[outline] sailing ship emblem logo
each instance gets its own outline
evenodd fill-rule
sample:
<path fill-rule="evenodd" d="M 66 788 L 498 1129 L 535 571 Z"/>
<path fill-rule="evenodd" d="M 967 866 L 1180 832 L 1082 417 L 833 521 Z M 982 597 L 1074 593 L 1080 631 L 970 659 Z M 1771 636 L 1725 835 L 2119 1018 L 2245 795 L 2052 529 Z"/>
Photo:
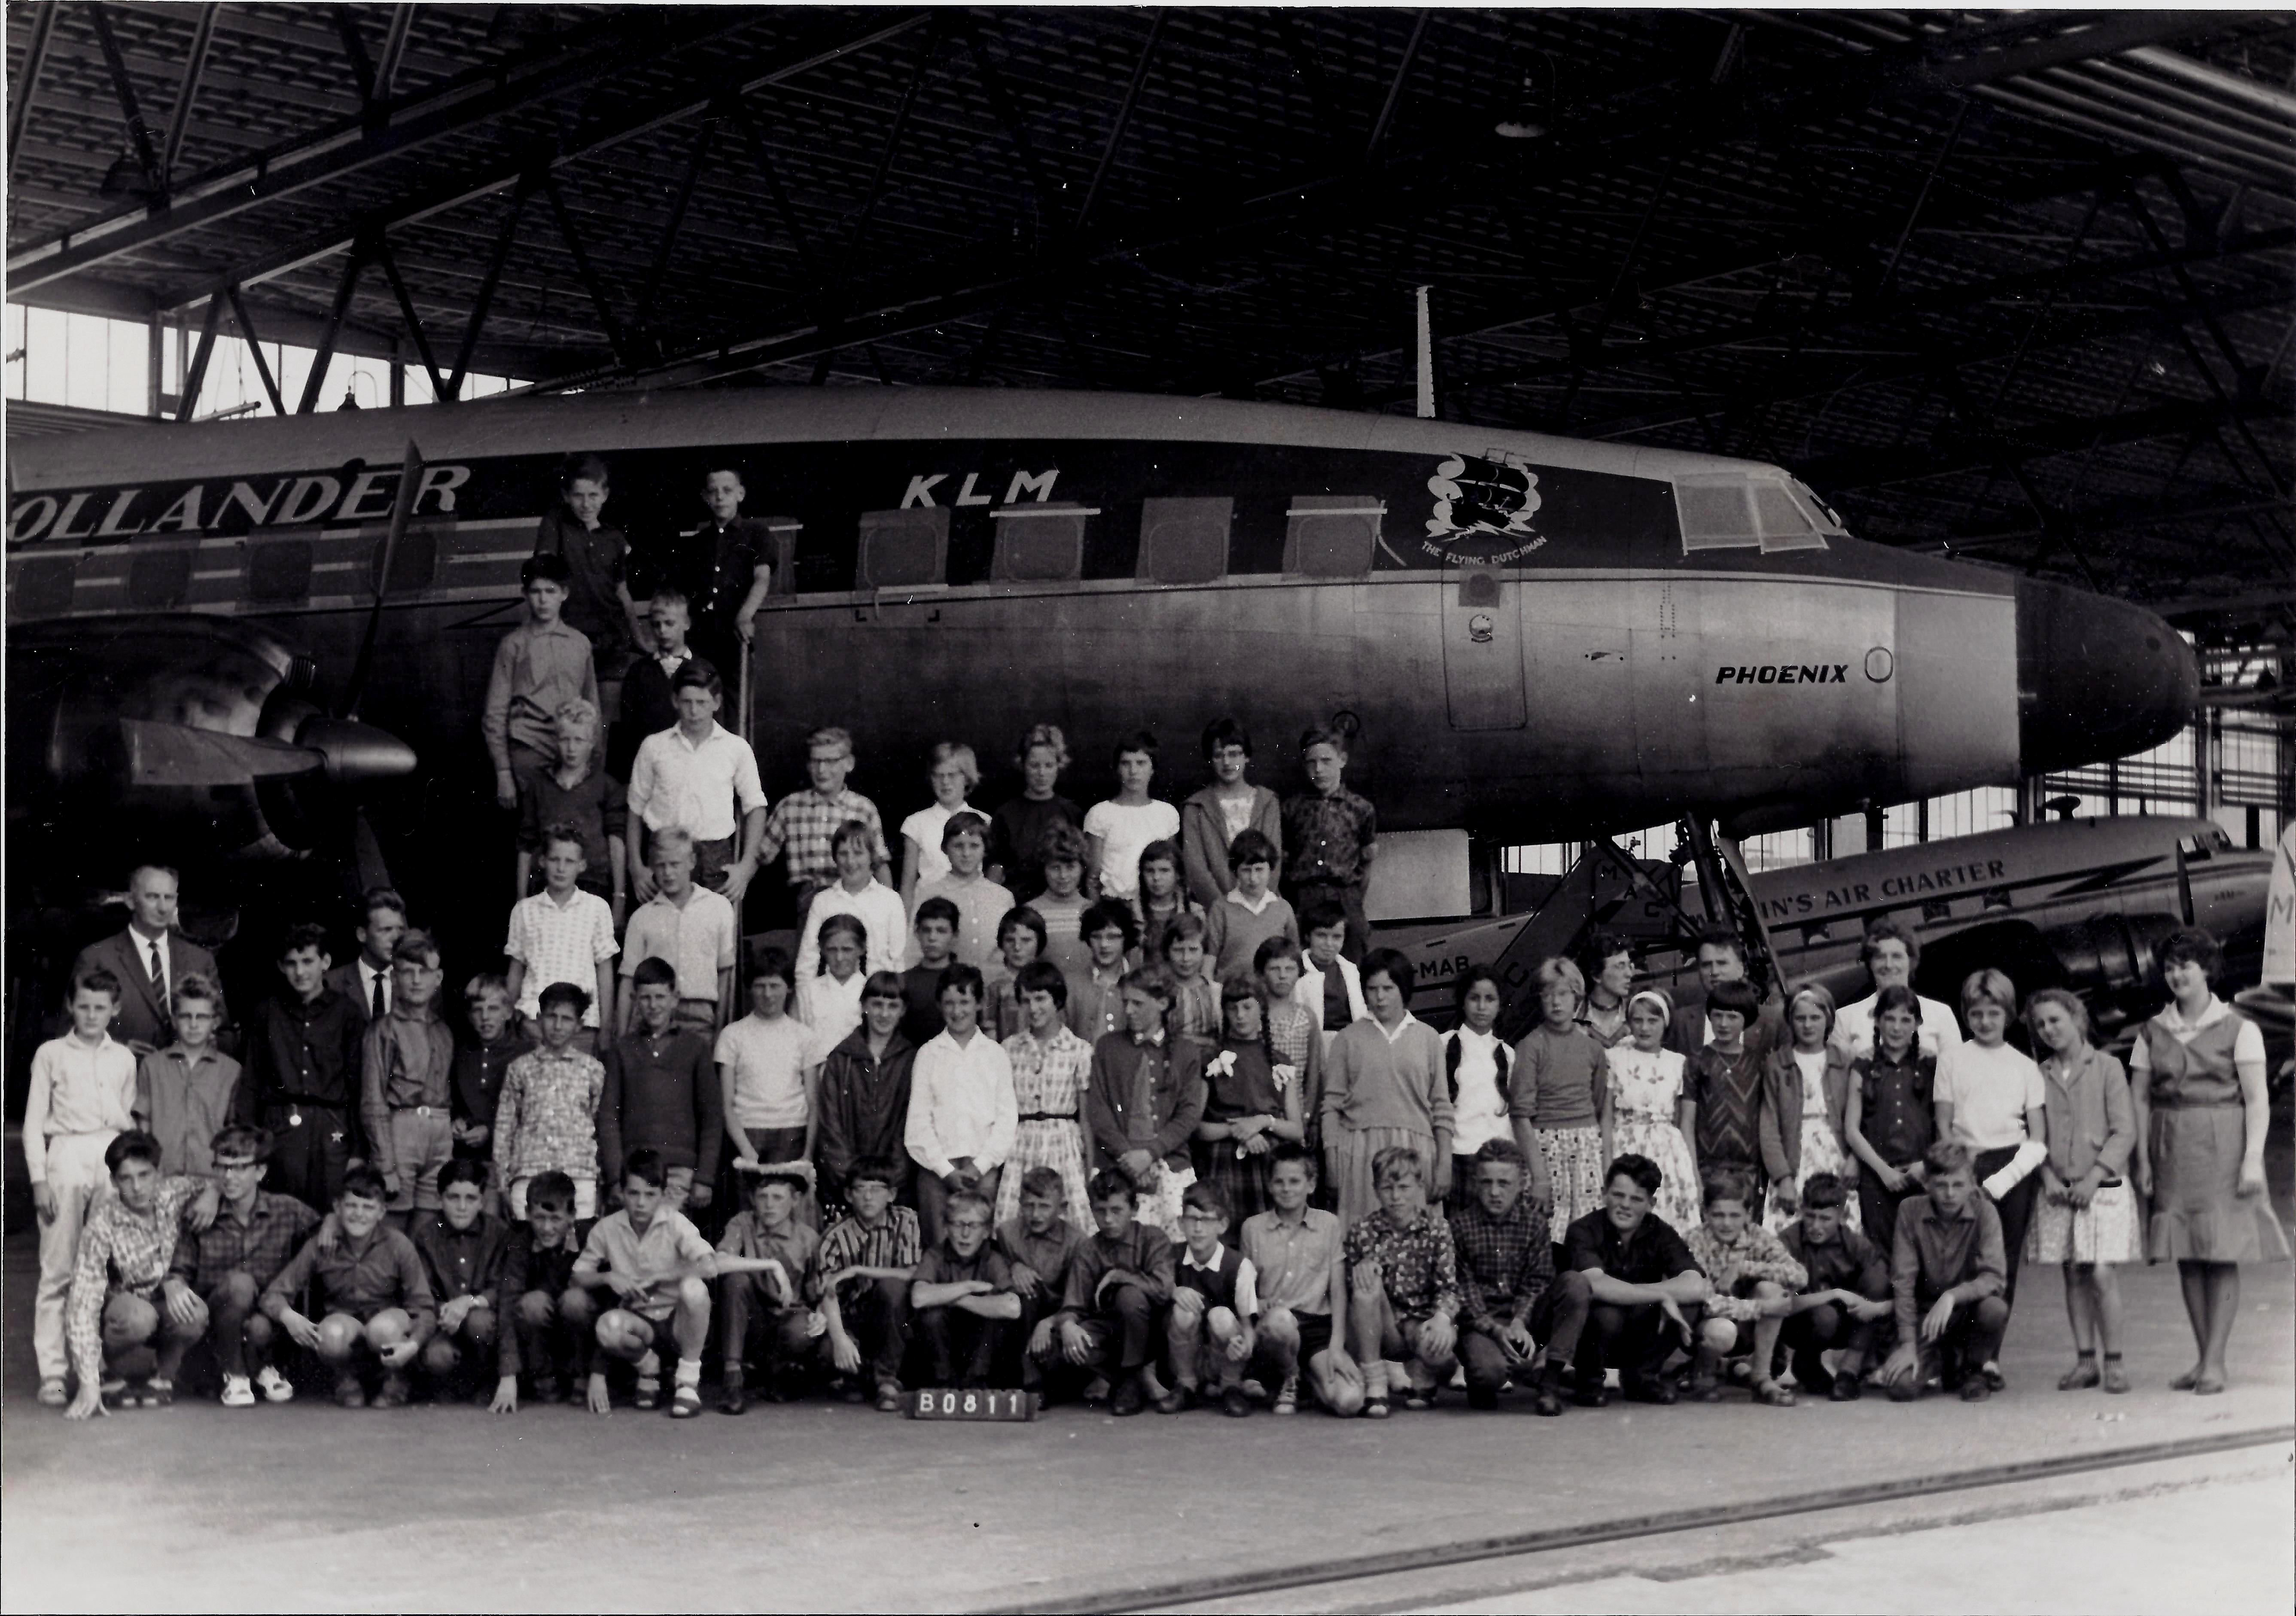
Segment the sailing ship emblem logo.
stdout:
<path fill-rule="evenodd" d="M 1421 547 L 1429 554 L 1447 560 L 1503 565 L 1543 546 L 1546 538 L 1537 531 L 1533 521 L 1542 504 L 1538 477 L 1520 457 L 1503 450 L 1490 449 L 1480 456 L 1453 455 L 1441 461 L 1426 486 L 1435 500 Z"/>

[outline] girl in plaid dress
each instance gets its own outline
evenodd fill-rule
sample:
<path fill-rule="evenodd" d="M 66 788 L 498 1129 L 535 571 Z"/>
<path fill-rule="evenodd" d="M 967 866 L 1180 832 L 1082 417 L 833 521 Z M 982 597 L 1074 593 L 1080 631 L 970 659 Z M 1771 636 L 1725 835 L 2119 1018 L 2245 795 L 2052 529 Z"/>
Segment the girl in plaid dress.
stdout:
<path fill-rule="evenodd" d="M 1065 1190 L 1065 1210 L 1072 1229 L 1093 1227 L 1086 1187 L 1087 1174 L 1082 1113 L 1090 1079 L 1093 1047 L 1065 1025 L 1067 983 L 1057 965 L 1034 960 L 1021 969 L 1013 983 L 1023 1019 L 1023 1029 L 1002 1041 L 1012 1071 L 1020 1119 L 1014 1144 L 1000 1179 L 995 1216 L 997 1227 L 1018 1217 L 1023 1180 L 1033 1169 L 1048 1168 L 1060 1174 Z"/>
<path fill-rule="evenodd" d="M 1269 1208 L 1267 1177 L 1268 1153 L 1278 1140 L 1300 1140 L 1304 1136 L 1298 1070 L 1277 1062 L 1266 1036 L 1261 1000 L 1255 984 L 1240 978 L 1222 989 L 1225 1037 L 1205 1070 L 1208 1099 L 1192 1150 L 1198 1179 L 1220 1188 L 1236 1222 Z"/>

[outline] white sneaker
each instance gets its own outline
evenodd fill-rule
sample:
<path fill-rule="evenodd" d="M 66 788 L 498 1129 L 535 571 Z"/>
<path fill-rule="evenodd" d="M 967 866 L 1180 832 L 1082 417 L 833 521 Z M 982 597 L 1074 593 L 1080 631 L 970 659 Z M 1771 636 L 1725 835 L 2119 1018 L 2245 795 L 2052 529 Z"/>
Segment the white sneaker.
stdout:
<path fill-rule="evenodd" d="M 254 1384 L 260 1388 L 266 1399 L 274 1404 L 286 1403 L 295 1397 L 295 1389 L 275 1366 L 266 1366 L 254 1378 Z"/>
<path fill-rule="evenodd" d="M 223 1407 L 234 1408 L 253 1407 L 257 1399 L 249 1379 L 243 1375 L 226 1375 L 220 1399 Z"/>

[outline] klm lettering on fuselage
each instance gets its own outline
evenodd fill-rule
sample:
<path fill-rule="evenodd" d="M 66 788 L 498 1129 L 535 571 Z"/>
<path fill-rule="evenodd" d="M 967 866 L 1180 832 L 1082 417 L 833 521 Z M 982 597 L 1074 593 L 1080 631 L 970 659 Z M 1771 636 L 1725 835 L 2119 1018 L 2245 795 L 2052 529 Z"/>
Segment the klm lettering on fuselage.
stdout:
<path fill-rule="evenodd" d="M 995 472 L 964 472 L 962 483 L 955 491 L 942 490 L 947 504 L 955 508 L 1020 504 L 1024 494 L 1032 496 L 1034 503 L 1047 504 L 1060 472 L 1056 468 L 1038 473 L 1015 469 L 1000 502 L 992 492 L 981 490 L 979 486 L 984 474 L 990 478 L 990 489 L 995 488 Z M 935 491 L 956 473 L 912 474 L 898 508 L 934 508 L 943 501 L 936 501 Z"/>
<path fill-rule="evenodd" d="M 1956 894 L 1997 887 L 2006 880 L 2005 861 L 1996 857 L 1893 874 L 1876 882 L 1858 882 L 1834 888 L 1801 891 L 1786 897 L 1764 898 L 1760 904 L 1765 921 L 1780 922 L 1824 913 L 1855 910 L 1880 904 L 1900 903 L 1939 894 Z"/>
<path fill-rule="evenodd" d="M 237 480 L 33 496 L 17 502 L 10 513 L 7 542 L 11 546 L 39 540 L 58 543 L 126 538 L 143 534 L 176 534 L 380 521 L 389 518 L 398 490 L 400 470 L 393 466 L 340 475 L 316 473 L 282 477 L 268 482 Z M 417 485 L 414 515 L 453 513 L 458 491 L 472 476 L 468 464 L 426 465 Z"/>
<path fill-rule="evenodd" d="M 1846 683 L 1846 663 L 1835 664 L 1741 665 L 1718 667 L 1715 684 L 1805 685 L 1837 685 Z"/>

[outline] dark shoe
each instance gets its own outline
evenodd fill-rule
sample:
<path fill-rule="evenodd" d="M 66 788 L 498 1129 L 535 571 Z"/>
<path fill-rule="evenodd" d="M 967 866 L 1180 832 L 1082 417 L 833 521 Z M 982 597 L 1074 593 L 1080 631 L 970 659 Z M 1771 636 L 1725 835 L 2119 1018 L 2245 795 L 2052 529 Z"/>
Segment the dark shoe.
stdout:
<path fill-rule="evenodd" d="M 338 1379 L 333 1393 L 334 1399 L 339 1407 L 348 1409 L 362 1409 L 366 1407 L 367 1401 L 364 1390 L 358 1379 L 354 1375 L 347 1375 Z"/>
<path fill-rule="evenodd" d="M 1923 1393 L 1921 1377 L 1916 1374 L 1888 1383 L 1888 1395 L 1892 1402 L 1911 1403 L 1918 1400 Z"/>
<path fill-rule="evenodd" d="M 1163 1415 L 1177 1415 L 1194 1406 L 1197 1395 L 1193 1388 L 1184 1385 L 1177 1385 L 1155 1401 L 1156 1411 Z"/>
<path fill-rule="evenodd" d="M 844 1402 L 849 1405 L 862 1405 L 868 1401 L 868 1396 L 858 1381 L 849 1379 L 840 1383 L 840 1395 Z"/>
<path fill-rule="evenodd" d="M 1534 1415 L 1543 1417 L 1558 1417 L 1563 1414 L 1565 1405 L 1549 1382 L 1542 1382 L 1536 1386 L 1533 1405 Z"/>
<path fill-rule="evenodd" d="M 1577 1382 L 1572 1392 L 1571 1399 L 1578 1407 L 1600 1409 L 1606 1407 L 1609 1400 L 1608 1389 L 1599 1381 L 1591 1382 L 1583 1380 Z"/>
<path fill-rule="evenodd" d="M 1488 1411 L 1496 1410 L 1498 1405 L 1498 1395 L 1495 1390 L 1470 1384 L 1466 1395 L 1467 1404 L 1472 1410 Z"/>
<path fill-rule="evenodd" d="M 723 1413 L 729 1415 L 739 1415 L 744 1414 L 749 1404 L 743 1377 L 738 1373 L 728 1373 L 724 1376 L 721 1385 L 720 1408 Z"/>
<path fill-rule="evenodd" d="M 1989 1391 L 2000 1391 L 2005 1388 L 2005 1379 L 1997 1361 L 1988 1360 L 1980 1368 L 1980 1376 Z"/>
<path fill-rule="evenodd" d="M 1253 1412 L 1251 1399 L 1240 1385 L 1231 1385 L 1221 1392 L 1221 1412 L 1227 1417 L 1239 1419 L 1249 1417 Z"/>
<path fill-rule="evenodd" d="M 1959 1394 L 1961 1400 L 1966 1403 L 1980 1403 L 1987 1400 L 1992 1393 L 1985 1376 L 1980 1375 L 1965 1378 L 1960 1388 Z"/>
<path fill-rule="evenodd" d="M 2072 1368 L 2061 1376 L 2056 1388 L 2062 1392 L 2097 1387 L 2101 1383 L 2102 1376 L 2094 1358 L 2085 1356 L 2079 1358 Z"/>
<path fill-rule="evenodd" d="M 1806 1359 L 1797 1358 L 1792 1365 L 1792 1372 L 1797 1383 L 1810 1395 L 1830 1397 L 1836 1377 L 1824 1368 L 1815 1354 L 1809 1354 Z"/>
<path fill-rule="evenodd" d="M 1702 1346 L 1695 1355 L 1686 1390 L 1693 1400 L 1710 1404 L 1721 1402 L 1718 1356 Z"/>
<path fill-rule="evenodd" d="M 1845 1374 L 1833 1377 L 1826 1394 L 1831 1401 L 1848 1402 L 1859 1400 L 1862 1396 L 1862 1383 L 1856 1375 Z"/>
<path fill-rule="evenodd" d="M 672 1419 L 689 1419 L 698 1416 L 701 1411 L 702 1404 L 698 1382 L 680 1382 L 675 1387 L 668 1413 Z"/>
<path fill-rule="evenodd" d="M 881 1413 L 898 1413 L 902 1411 L 902 1390 L 897 1382 L 885 1382 L 879 1384 L 876 1390 L 875 1407 Z"/>
<path fill-rule="evenodd" d="M 1672 1381 L 1662 1375 L 1630 1378 L 1622 1383 L 1622 1393 L 1628 1401 L 1671 1407 L 1678 1401 L 1678 1393 Z"/>
<path fill-rule="evenodd" d="M 380 1409 L 393 1409 L 406 1407 L 410 1399 L 410 1389 L 407 1377 L 403 1374 L 394 1372 L 386 1374 L 372 1406 Z"/>
<path fill-rule="evenodd" d="M 1144 1394 L 1136 1374 L 1127 1375 L 1114 1389 L 1110 1400 L 1111 1414 L 1118 1417 L 1128 1417 L 1140 1414 L 1145 1406 Z"/>
<path fill-rule="evenodd" d="M 535 1378 L 532 1383 L 532 1400 L 538 1405 L 554 1405 L 564 1401 L 564 1390 L 560 1381 L 554 1375 L 541 1375 Z"/>

